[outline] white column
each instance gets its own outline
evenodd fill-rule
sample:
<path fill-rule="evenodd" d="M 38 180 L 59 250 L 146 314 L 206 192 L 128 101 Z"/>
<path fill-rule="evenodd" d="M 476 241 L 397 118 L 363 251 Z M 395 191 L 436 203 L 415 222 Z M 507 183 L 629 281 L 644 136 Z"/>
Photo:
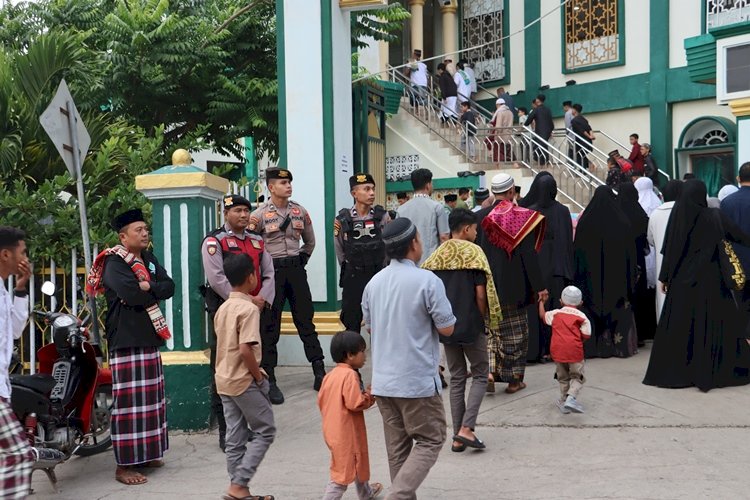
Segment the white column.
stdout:
<path fill-rule="evenodd" d="M 424 57 L 423 19 L 423 12 L 425 0 L 409 0 L 409 3 L 411 15 L 411 51 L 417 50 L 422 50 Z"/>

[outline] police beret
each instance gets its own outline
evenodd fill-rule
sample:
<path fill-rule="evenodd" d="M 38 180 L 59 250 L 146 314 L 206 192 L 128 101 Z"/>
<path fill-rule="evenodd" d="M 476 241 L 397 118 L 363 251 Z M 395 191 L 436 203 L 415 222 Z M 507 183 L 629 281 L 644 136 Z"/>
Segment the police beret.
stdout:
<path fill-rule="evenodd" d="M 293 177 L 290 171 L 285 169 L 278 168 L 266 169 L 266 177 L 267 181 L 274 179 L 286 179 L 292 182 Z"/>
<path fill-rule="evenodd" d="M 243 197 L 239 195 L 231 195 L 223 198 L 222 202 L 224 210 L 228 210 L 235 206 L 245 206 L 249 209 L 252 209 L 250 201 Z"/>
<path fill-rule="evenodd" d="M 357 185 L 367 184 L 371 184 L 375 185 L 374 178 L 370 174 L 364 173 L 359 174 L 355 174 L 349 178 L 350 189 Z"/>
<path fill-rule="evenodd" d="M 139 209 L 133 209 L 120 214 L 114 218 L 111 224 L 115 231 L 120 232 L 123 228 L 132 223 L 145 221 L 142 211 Z"/>

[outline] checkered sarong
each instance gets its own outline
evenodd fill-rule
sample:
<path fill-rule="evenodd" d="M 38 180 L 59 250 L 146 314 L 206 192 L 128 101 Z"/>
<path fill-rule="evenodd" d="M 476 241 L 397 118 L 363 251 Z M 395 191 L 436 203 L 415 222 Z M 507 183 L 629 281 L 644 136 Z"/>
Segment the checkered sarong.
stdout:
<path fill-rule="evenodd" d="M 35 457 L 24 430 L 14 414 L 9 400 L 0 397 L 0 499 L 26 499 L 30 492 L 32 467 L 35 461 Z"/>
<path fill-rule="evenodd" d="M 523 380 L 525 370 L 528 347 L 528 320 L 526 308 L 520 308 L 514 304 L 501 304 L 503 318 L 498 332 L 491 332 L 488 339 L 488 345 L 490 372 L 494 374 L 495 380 L 509 383 L 516 381 Z"/>
<path fill-rule="evenodd" d="M 133 465 L 161 459 L 168 448 L 168 438 L 164 378 L 160 354 L 157 347 L 117 349 L 110 353 L 109 363 L 112 370 L 114 403 L 111 418 L 111 436 L 117 465 Z"/>

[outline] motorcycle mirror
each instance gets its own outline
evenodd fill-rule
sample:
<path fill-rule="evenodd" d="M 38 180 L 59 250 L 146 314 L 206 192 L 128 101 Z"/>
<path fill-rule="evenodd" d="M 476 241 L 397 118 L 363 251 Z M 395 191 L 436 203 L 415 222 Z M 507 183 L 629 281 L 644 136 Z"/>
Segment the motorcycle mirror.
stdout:
<path fill-rule="evenodd" d="M 45 281 L 42 285 L 41 288 L 41 292 L 45 295 L 50 296 L 54 295 L 56 288 L 55 284 L 49 281 Z"/>

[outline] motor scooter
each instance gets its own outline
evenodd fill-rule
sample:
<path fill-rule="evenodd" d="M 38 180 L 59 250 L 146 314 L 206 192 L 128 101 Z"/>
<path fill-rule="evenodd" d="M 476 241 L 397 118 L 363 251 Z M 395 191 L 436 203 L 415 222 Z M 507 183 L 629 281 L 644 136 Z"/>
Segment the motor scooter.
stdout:
<path fill-rule="evenodd" d="M 111 447 L 110 418 L 112 403 L 112 371 L 100 365 L 101 353 L 98 347 L 89 343 L 86 323 L 71 313 L 32 311 L 51 326 L 52 342 L 37 350 L 38 373 L 31 375 L 10 374 L 10 379 L 12 390 L 11 405 L 19 421 L 24 426 L 30 444 L 37 448 L 49 448 L 61 451 L 65 457 L 62 462 L 40 460 L 35 463 L 34 470 L 44 470 L 55 489 L 57 480 L 54 468 L 74 455 L 89 456 L 103 451 Z M 55 286 L 50 282 L 44 282 L 42 292 L 47 295 L 54 295 Z"/>

